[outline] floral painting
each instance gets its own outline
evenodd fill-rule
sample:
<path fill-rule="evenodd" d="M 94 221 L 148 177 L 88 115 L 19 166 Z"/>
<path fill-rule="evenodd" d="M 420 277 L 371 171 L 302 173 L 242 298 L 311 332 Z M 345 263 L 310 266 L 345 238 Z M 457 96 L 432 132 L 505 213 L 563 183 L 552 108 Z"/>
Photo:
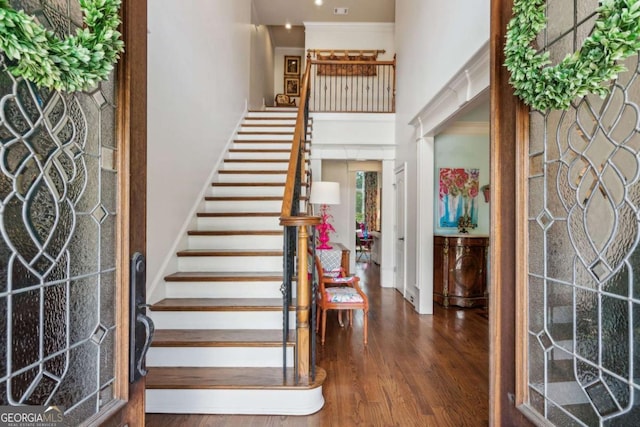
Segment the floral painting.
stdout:
<path fill-rule="evenodd" d="M 479 175 L 479 169 L 451 168 L 440 168 L 439 173 L 439 227 L 457 227 L 459 218 L 464 215 L 469 215 L 472 224 L 477 225 L 478 209 Z"/>

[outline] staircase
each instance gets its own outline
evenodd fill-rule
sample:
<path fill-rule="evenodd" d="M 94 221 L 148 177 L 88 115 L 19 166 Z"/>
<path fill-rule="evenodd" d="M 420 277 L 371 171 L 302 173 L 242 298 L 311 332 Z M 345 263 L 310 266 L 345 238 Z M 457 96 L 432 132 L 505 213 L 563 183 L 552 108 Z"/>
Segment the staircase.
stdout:
<path fill-rule="evenodd" d="M 188 248 L 177 253 L 179 271 L 165 278 L 166 298 L 151 306 L 150 315 L 156 326 L 155 336 L 147 356 L 146 411 L 150 413 L 257 414 L 305 415 L 316 412 L 323 406 L 322 386 L 326 373 L 320 368 L 312 384 L 296 384 L 294 380 L 295 329 L 295 312 L 289 309 L 290 331 L 283 355 L 283 308 L 281 288 L 283 277 L 283 228 L 278 224 L 296 116 L 296 109 L 270 109 L 248 113 L 204 202 L 204 211 L 197 214 L 196 228 L 188 232 Z M 286 373 L 282 367 L 284 357 L 287 361 Z"/>

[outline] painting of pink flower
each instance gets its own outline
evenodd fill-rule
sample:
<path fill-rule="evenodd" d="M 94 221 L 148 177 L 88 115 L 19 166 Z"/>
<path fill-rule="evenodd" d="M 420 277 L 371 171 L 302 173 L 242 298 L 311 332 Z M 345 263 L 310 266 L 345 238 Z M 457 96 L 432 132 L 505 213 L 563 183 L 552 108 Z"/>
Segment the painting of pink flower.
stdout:
<path fill-rule="evenodd" d="M 459 217 L 466 214 L 470 216 L 473 224 L 477 224 L 477 217 L 478 213 L 477 198 L 479 191 L 479 169 L 467 168 L 439 168 L 439 201 L 440 227 L 457 227 Z"/>

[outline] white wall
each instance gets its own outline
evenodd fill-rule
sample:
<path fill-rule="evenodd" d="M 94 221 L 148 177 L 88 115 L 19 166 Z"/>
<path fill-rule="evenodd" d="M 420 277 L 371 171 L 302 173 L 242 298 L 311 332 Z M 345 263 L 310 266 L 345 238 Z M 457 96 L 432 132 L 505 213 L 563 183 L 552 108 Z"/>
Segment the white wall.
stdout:
<path fill-rule="evenodd" d="M 249 67 L 251 35 L 251 0 L 210 0 L 205 2 L 162 0 L 153 0 L 148 5 L 148 105 L 147 271 L 148 286 L 154 286 L 165 260 L 172 250 L 176 238 L 187 221 L 201 191 L 246 108 L 249 94 Z"/>
<path fill-rule="evenodd" d="M 368 50 L 379 49 L 387 51 L 377 57 L 380 60 L 392 60 L 395 52 L 394 27 L 394 23 L 337 23 L 305 22 L 305 49 L 331 49 Z"/>
<path fill-rule="evenodd" d="M 417 180 L 425 174 L 433 176 L 433 149 L 409 123 L 417 115 L 457 72 L 489 39 L 489 0 L 396 0 L 396 14 L 395 37 L 397 57 L 396 138 L 397 148 L 396 165 L 406 164 L 407 204 L 406 233 L 407 251 L 407 269 L 405 273 L 408 287 L 415 286 L 417 292 L 423 289 L 415 308 L 422 313 L 429 313 L 433 311 L 430 301 L 431 283 L 419 283 L 418 274 L 419 267 L 418 256 L 423 264 L 433 257 L 432 246 L 426 245 L 418 250 L 419 236 L 433 235 L 433 230 L 418 230 L 418 211 L 420 206 L 420 215 L 431 215 L 424 212 L 434 207 L 422 203 L 424 197 L 432 200 L 433 194 L 423 194 L 434 190 L 429 179 L 426 186 Z M 422 273 L 419 281 L 430 281 L 428 274 Z M 426 164 L 418 164 L 418 157 Z M 417 143 L 425 144 L 418 150 Z"/>
<path fill-rule="evenodd" d="M 274 49 L 269 32 L 266 26 L 262 25 L 253 25 L 251 33 L 251 50 L 250 73 L 250 92 L 249 109 L 261 109 L 263 105 L 274 106 Z"/>

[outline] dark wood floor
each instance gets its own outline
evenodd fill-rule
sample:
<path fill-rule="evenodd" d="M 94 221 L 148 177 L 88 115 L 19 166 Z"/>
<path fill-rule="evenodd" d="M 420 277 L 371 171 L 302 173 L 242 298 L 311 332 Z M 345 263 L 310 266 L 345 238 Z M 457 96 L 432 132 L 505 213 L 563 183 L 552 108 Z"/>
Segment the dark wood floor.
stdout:
<path fill-rule="evenodd" d="M 319 351 L 317 364 L 327 370 L 327 379 L 322 389 L 326 403 L 322 410 L 310 416 L 228 416 L 147 414 L 147 427 L 177 426 L 322 426 L 381 426 L 438 426 L 488 426 L 488 321 L 484 311 L 476 309 L 445 309 L 436 305 L 434 315 L 418 315 L 396 290 L 380 287 L 378 266 L 358 263 L 357 273 L 370 300 L 369 329 L 369 344 L 365 347 L 362 342 L 362 313 L 356 316 L 353 329 L 340 327 L 335 316 L 329 316 L 326 344 Z"/>

